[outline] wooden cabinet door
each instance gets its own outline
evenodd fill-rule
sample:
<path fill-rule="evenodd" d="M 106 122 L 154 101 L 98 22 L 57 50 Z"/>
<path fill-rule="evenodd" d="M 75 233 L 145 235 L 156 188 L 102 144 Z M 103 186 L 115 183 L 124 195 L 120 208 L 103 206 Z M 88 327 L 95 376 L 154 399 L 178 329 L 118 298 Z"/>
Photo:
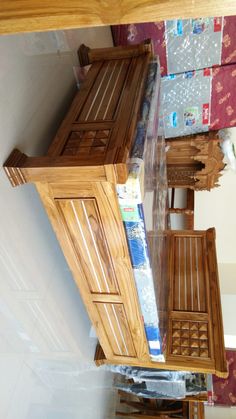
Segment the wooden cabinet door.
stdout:
<path fill-rule="evenodd" d="M 226 368 L 224 348 L 224 340 L 221 309 L 215 245 L 215 229 L 210 229 L 206 231 L 172 231 L 170 234 L 170 254 L 169 273 L 170 287 L 167 361 L 180 366 L 182 363 L 186 368 L 188 364 L 196 367 L 196 371 L 200 368 L 205 368 L 210 370 L 214 369 L 224 372 Z"/>
<path fill-rule="evenodd" d="M 140 358 L 144 359 L 148 357 L 148 350 L 132 271 L 125 234 L 118 206 L 114 185 L 107 182 L 76 182 L 55 184 L 38 184 L 38 189 L 56 233 L 74 278 L 77 284 L 107 359 L 127 359 Z"/>

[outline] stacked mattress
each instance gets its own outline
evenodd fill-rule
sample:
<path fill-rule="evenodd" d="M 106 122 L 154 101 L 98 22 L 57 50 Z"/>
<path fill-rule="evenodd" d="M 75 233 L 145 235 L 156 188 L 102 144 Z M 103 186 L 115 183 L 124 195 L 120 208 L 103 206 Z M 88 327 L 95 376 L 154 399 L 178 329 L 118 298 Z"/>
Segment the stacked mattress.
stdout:
<path fill-rule="evenodd" d="M 233 93 L 236 89 L 236 16 L 218 17 L 192 19 L 180 19 L 160 22 L 126 25 L 113 27 L 113 35 L 116 44 L 138 43 L 149 37 L 153 39 L 154 49 L 159 56 L 162 77 L 161 86 L 161 113 L 160 118 L 163 128 L 163 133 L 166 138 L 175 137 L 236 126 L 236 99 Z"/>
<path fill-rule="evenodd" d="M 191 19 L 178 19 L 159 22 L 153 22 L 140 24 L 118 25 L 112 27 L 113 36 L 115 45 L 123 45 L 139 43 L 148 38 L 152 39 L 155 53 L 159 56 L 160 60 L 161 75 L 172 74 L 227 64 L 236 63 L 236 40 L 235 36 L 236 28 L 236 16 L 228 16 L 226 17 L 215 17 Z"/>
<path fill-rule="evenodd" d="M 117 191 L 120 208 L 126 234 L 140 306 L 150 353 L 154 360 L 160 361 L 164 361 L 159 325 L 157 296 L 154 282 L 159 278 L 154 278 L 148 240 L 148 231 L 157 232 L 165 229 L 165 215 L 167 188 L 164 143 L 163 138 L 157 136 L 157 125 L 159 104 L 160 74 L 158 61 L 150 64 L 150 65 L 143 99 L 135 139 L 130 157 L 129 166 L 129 175 L 126 184 L 122 185 L 117 185 Z M 162 161 L 156 161 L 157 149 L 162 150 Z M 155 216 L 158 210 L 158 217 Z M 158 189 L 158 185 L 163 186 Z"/>
<path fill-rule="evenodd" d="M 173 75 L 163 77 L 161 81 L 161 116 L 163 127 L 165 138 L 175 137 L 236 126 L 236 98 L 234 94 L 236 90 L 236 63 L 230 65 L 194 71 Z"/>

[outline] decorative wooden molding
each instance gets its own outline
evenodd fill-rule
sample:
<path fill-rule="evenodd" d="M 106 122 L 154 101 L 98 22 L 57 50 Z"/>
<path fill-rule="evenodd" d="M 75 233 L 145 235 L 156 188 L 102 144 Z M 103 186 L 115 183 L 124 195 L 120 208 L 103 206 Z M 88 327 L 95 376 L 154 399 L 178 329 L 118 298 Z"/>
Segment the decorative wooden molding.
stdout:
<path fill-rule="evenodd" d="M 18 150 L 19 149 L 14 149 L 8 158 L 4 165 L 4 169 L 7 176 L 10 182 L 13 187 L 21 185 L 27 182 L 25 178 L 23 171 L 22 173 L 21 167 L 24 163 L 27 156 L 23 153 Z"/>
<path fill-rule="evenodd" d="M 98 0 L 89 0 L 82 2 L 75 0 L 45 0 L 43 3 L 38 0 L 1 0 L 0 21 L 0 34 L 23 32 L 29 32 L 97 26 L 117 24 L 158 21 L 168 19 L 236 15 L 236 2 L 233 0 L 207 0 L 199 0 L 194 2 L 183 0 L 118 0 L 114 2 L 113 0 L 106 0 L 102 2 Z"/>

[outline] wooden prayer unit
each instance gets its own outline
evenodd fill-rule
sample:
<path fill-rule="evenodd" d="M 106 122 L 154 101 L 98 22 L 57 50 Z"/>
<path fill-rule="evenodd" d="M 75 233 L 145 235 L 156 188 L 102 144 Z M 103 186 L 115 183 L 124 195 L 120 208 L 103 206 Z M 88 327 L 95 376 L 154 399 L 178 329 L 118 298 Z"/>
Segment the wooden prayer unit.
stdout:
<path fill-rule="evenodd" d="M 124 184 L 128 178 L 130 154 L 133 144 L 150 61 L 154 58 L 150 41 L 135 46 L 121 47 L 93 50 L 84 47 L 80 50 L 83 63 L 91 65 L 86 78 L 76 95 L 46 155 L 39 157 L 29 157 L 18 150 L 13 151 L 3 166 L 13 187 L 31 182 L 35 184 L 80 293 L 100 343 L 96 353 L 96 364 L 107 363 L 133 365 L 145 367 L 185 370 L 213 373 L 223 377 L 227 375 L 215 240 L 215 231 L 212 227 L 206 231 L 185 230 L 181 231 L 163 230 L 167 268 L 166 277 L 154 279 L 156 289 L 165 283 L 166 312 L 161 313 L 165 318 L 165 328 L 163 342 L 164 362 L 156 362 L 150 355 L 132 267 L 129 248 L 117 196 L 116 186 Z"/>

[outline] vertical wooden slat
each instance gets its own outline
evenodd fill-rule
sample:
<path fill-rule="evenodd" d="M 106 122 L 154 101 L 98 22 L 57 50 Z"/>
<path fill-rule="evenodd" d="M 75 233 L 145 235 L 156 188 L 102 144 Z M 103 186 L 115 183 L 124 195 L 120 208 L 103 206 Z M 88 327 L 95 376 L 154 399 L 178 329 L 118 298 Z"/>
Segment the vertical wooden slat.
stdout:
<path fill-rule="evenodd" d="M 180 246 L 179 242 L 179 238 L 174 238 L 174 244 L 173 248 L 174 258 L 174 282 L 173 287 L 174 291 L 173 298 L 173 305 L 174 309 L 178 310 L 179 309 L 180 299 L 180 286 L 179 282 L 180 270 L 179 260 L 180 262 L 179 255 L 179 246 Z"/>
<path fill-rule="evenodd" d="M 183 310 L 185 306 L 185 266 L 184 247 L 184 238 L 180 237 L 182 238 L 179 238 L 180 243 L 179 250 L 180 253 L 179 254 L 180 262 L 179 260 L 180 268 L 180 279 L 179 277 L 180 285 L 180 293 L 179 291 L 180 297 L 179 310 L 180 310 L 182 306 Z"/>
<path fill-rule="evenodd" d="M 112 120 L 115 116 L 116 111 L 122 95 L 124 83 L 126 79 L 127 74 L 130 62 L 130 60 L 122 60 L 117 67 L 117 71 L 114 74 L 114 76 L 110 85 L 109 90 L 107 93 L 106 103 L 106 107 L 103 112 L 101 116 L 101 119 L 106 120 Z"/>
<path fill-rule="evenodd" d="M 85 200 L 81 200 L 81 204 L 85 218 L 86 218 L 87 226 L 91 235 L 95 252 L 97 257 L 104 284 L 104 288 L 106 288 L 108 292 L 112 293 L 117 292 L 117 286 L 115 276 L 114 268 L 112 263 L 108 245 L 106 239 L 101 220 L 99 216 L 98 209 L 96 205 L 96 200 L 86 199 Z"/>
<path fill-rule="evenodd" d="M 89 122 L 109 120 L 112 120 L 122 95 L 124 85 L 131 60 L 126 58 L 125 60 L 117 60 L 105 61 L 100 71 L 99 77 L 92 88 L 83 110 L 77 119 L 79 123 L 84 121 Z"/>
<path fill-rule="evenodd" d="M 198 239 L 196 236 L 195 241 L 195 249 L 196 267 L 196 279 L 197 277 L 196 283 L 197 293 L 196 291 L 197 297 L 197 306 L 199 312 L 201 310 L 200 293 L 200 278 L 199 261 L 199 246 L 200 244 Z"/>
<path fill-rule="evenodd" d="M 86 200 L 80 199 L 62 200 L 57 200 L 57 204 L 63 215 L 67 227 L 75 249 L 75 252 L 85 272 L 91 292 L 98 293 L 117 293 L 118 291 L 113 267 L 101 221 L 96 204 L 95 199 L 88 199 Z"/>
<path fill-rule="evenodd" d="M 127 75 L 125 85 L 122 96 L 122 102 L 120 106 L 111 136 L 111 138 L 106 156 L 106 162 L 115 157 L 116 162 L 125 162 L 129 153 L 128 152 L 131 146 L 136 127 L 137 120 L 140 106 L 137 106 L 138 102 L 137 98 L 138 96 L 142 97 L 142 93 L 145 85 L 143 77 L 140 77 L 141 74 L 147 74 L 149 58 L 147 54 L 144 61 L 142 57 L 134 57 L 131 61 Z M 118 148 L 120 149 L 118 154 Z"/>
<path fill-rule="evenodd" d="M 104 324 L 105 330 L 107 330 L 111 346 L 115 355 L 128 356 L 134 356 L 136 355 L 134 347 L 132 341 L 127 319 L 123 305 L 122 304 L 100 303 L 95 303 L 95 304 L 101 316 L 101 320 Z"/>
<path fill-rule="evenodd" d="M 205 280 L 206 282 L 205 273 L 205 268 L 203 262 L 204 257 L 203 256 L 204 236 L 200 236 L 198 240 L 199 241 L 198 250 L 198 260 L 199 280 L 199 292 L 200 306 L 200 310 L 203 312 L 207 311 L 206 310 L 206 287 Z"/>
<path fill-rule="evenodd" d="M 190 311 L 192 310 L 192 284 L 193 286 L 191 279 L 191 237 L 187 237 L 185 238 L 186 244 L 186 273 L 187 291 L 187 310 Z"/>
<path fill-rule="evenodd" d="M 94 84 L 92 88 L 89 93 L 89 95 L 83 108 L 77 118 L 77 121 L 82 122 L 92 120 L 90 121 L 94 121 L 93 116 L 96 112 L 96 105 L 100 103 L 101 97 L 103 92 L 104 86 L 106 86 L 105 82 L 109 77 L 109 70 L 111 65 L 111 61 L 105 61 L 102 66 Z"/>
<path fill-rule="evenodd" d="M 183 238 L 184 253 L 183 257 L 184 261 L 184 275 L 184 306 L 185 310 L 187 310 L 187 250 L 186 241 L 186 237 Z"/>
<path fill-rule="evenodd" d="M 106 77 L 105 77 L 103 82 L 102 93 L 98 99 L 96 104 L 96 100 L 94 106 L 94 111 L 93 109 L 88 119 L 89 120 L 96 120 L 103 119 L 102 116 L 104 113 L 104 109 L 106 109 L 106 101 L 109 100 L 108 95 L 109 91 L 112 86 L 112 81 L 114 77 L 114 75 L 118 65 L 118 61 L 114 60 L 109 63 L 110 67 L 109 72 Z"/>
<path fill-rule="evenodd" d="M 112 71 L 111 76 L 108 83 L 105 91 L 104 92 L 104 96 L 97 114 L 96 119 L 103 120 L 112 120 L 114 116 L 117 107 L 120 101 L 123 89 L 124 82 L 125 82 L 130 62 L 130 60 L 116 60 L 114 63 L 114 71 Z"/>
<path fill-rule="evenodd" d="M 195 310 L 194 309 L 194 290 L 193 273 L 193 265 L 194 267 L 193 258 L 193 240 L 191 236 L 189 239 L 190 261 L 189 259 L 190 267 L 190 280 L 191 298 L 191 311 Z"/>
<path fill-rule="evenodd" d="M 119 304 L 113 304 L 112 307 L 113 312 L 115 316 L 119 331 L 120 335 L 121 335 L 123 344 L 125 348 L 125 350 L 129 356 L 135 356 L 135 350 L 133 344 L 132 339 L 130 339 L 131 335 L 128 324 L 123 305 Z"/>
<path fill-rule="evenodd" d="M 198 274 L 197 259 L 196 255 L 197 249 L 196 237 L 193 237 L 192 240 L 192 277 L 194 286 L 193 289 L 193 310 L 195 311 L 199 311 L 198 298 L 198 289 L 197 285 L 198 281 Z"/>

